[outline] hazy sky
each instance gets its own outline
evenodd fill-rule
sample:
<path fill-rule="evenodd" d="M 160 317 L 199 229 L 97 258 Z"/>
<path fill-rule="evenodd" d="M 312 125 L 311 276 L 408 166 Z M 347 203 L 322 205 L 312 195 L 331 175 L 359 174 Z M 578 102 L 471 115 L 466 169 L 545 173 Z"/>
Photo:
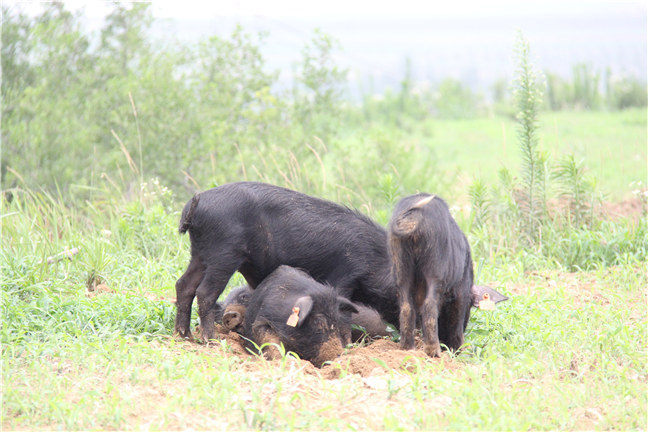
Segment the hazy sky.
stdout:
<path fill-rule="evenodd" d="M 534 1 L 519 1 L 503 0 L 477 1 L 461 0 L 457 1 L 385 0 L 329 0 L 325 1 L 283 0 L 186 1 L 182 0 L 156 0 L 152 1 L 154 16 L 162 18 L 189 19 L 217 17 L 237 17 L 257 15 L 278 18 L 399 18 L 416 17 L 414 18 L 462 17 L 471 16 L 475 17 L 508 16 L 535 14 L 559 14 L 588 10 L 609 11 L 614 12 L 623 11 L 641 13 L 646 13 L 646 1 L 564 1 L 556 0 Z M 66 5 L 72 9 L 84 8 L 88 17 L 103 17 L 110 8 L 111 2 L 99 1 L 67 0 Z M 11 1 L 3 0 L 3 4 L 19 3 L 28 8 L 38 8 L 38 1 Z"/>
<path fill-rule="evenodd" d="M 249 32 L 267 31 L 269 35 L 264 42 L 263 51 L 270 67 L 282 70 L 282 76 L 289 82 L 302 48 L 312 35 L 313 29 L 319 28 L 339 39 L 342 49 L 338 54 L 338 62 L 349 69 L 351 81 L 360 84 L 370 79 L 376 92 L 397 84 L 403 75 L 405 59 L 410 59 L 415 80 L 434 82 L 449 76 L 459 79 L 477 88 L 486 88 L 496 79 L 509 76 L 512 69 L 511 54 L 516 31 L 520 28 L 529 40 L 536 63 L 542 68 L 567 76 L 575 63 L 586 63 L 601 71 L 610 67 L 614 73 L 627 73 L 646 79 L 646 2 L 590 1 L 490 1 L 338 0 L 316 1 L 294 0 L 197 1 L 177 0 L 154 0 L 151 9 L 157 20 L 153 28 L 154 37 L 174 37 L 191 43 L 209 35 L 226 36 L 238 22 Z M 99 28 L 112 3 L 99 1 L 67 0 L 68 9 L 83 9 L 87 27 L 93 29 Z M 4 5 L 20 4 L 20 9 L 35 14 L 40 8 L 39 2 L 21 2 L 2 0 Z"/>

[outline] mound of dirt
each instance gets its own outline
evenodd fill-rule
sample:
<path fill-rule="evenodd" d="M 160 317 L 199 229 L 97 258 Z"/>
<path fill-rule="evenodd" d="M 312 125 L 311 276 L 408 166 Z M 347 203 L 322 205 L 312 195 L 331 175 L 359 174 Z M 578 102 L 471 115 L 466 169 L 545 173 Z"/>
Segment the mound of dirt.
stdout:
<path fill-rule="evenodd" d="M 336 379 L 347 374 L 356 374 L 364 377 L 368 377 L 387 374 L 391 371 L 405 370 L 413 373 L 422 362 L 435 360 L 428 357 L 420 348 L 422 344 L 422 340 L 417 340 L 417 350 L 402 350 L 398 344 L 388 339 L 378 339 L 363 346 L 356 346 L 345 350 L 339 357 L 320 368 L 305 360 L 290 358 L 305 374 L 315 375 L 328 379 Z M 228 347 L 226 354 L 250 359 L 253 357 L 245 347 L 243 338 L 236 333 L 228 331 L 224 326 L 216 324 L 216 338 L 226 342 Z M 259 365 L 255 362 L 246 362 L 241 365 L 242 369 L 256 369 Z M 196 327 L 194 334 L 194 340 L 192 344 L 197 344 L 200 339 L 200 327 Z M 256 361 L 268 361 L 272 363 L 278 363 L 283 360 L 264 360 L 259 356 Z"/>
<path fill-rule="evenodd" d="M 425 361 L 428 357 L 422 350 L 401 350 L 399 345 L 391 340 L 383 339 L 379 339 L 365 346 L 355 347 L 350 349 L 335 360 L 322 368 L 323 377 L 330 379 L 334 379 L 345 373 L 359 374 L 363 377 L 386 374 L 391 370 L 406 370 L 410 372 L 415 371 L 417 366 L 421 361 Z"/>

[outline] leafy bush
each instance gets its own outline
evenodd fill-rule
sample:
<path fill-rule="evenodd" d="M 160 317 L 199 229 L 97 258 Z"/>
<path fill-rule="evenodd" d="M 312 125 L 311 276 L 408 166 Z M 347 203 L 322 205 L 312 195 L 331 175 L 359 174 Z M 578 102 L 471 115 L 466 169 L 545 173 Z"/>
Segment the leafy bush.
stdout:
<path fill-rule="evenodd" d="M 346 74 L 333 63 L 333 53 L 338 48 L 331 37 L 318 32 L 304 49 L 304 58 L 298 70 L 300 81 L 292 92 L 277 89 L 278 71 L 268 71 L 260 49 L 264 35 L 251 35 L 239 27 L 227 38 L 211 37 L 192 48 L 150 40 L 148 33 L 152 20 L 148 4 L 115 5 L 98 37 L 100 44 L 89 43 L 97 36 L 84 31 L 77 16 L 65 10 L 61 3 L 52 3 L 34 20 L 5 8 L 2 34 L 5 77 L 2 84 L 3 136 L 5 147 L 2 172 L 4 188 L 20 184 L 45 186 L 49 191 L 59 187 L 65 194 L 73 184 L 93 185 L 105 175 L 115 183 L 134 189 L 145 179 L 157 177 L 177 192 L 189 193 L 199 187 L 248 176 L 259 178 L 254 172 L 246 172 L 241 162 L 263 166 L 261 156 L 280 146 L 303 159 L 316 159 L 305 144 L 316 139 L 332 139 L 344 117 L 339 98 Z M 288 167 L 282 159 L 270 175 L 274 181 L 282 177 L 278 171 Z"/>
<path fill-rule="evenodd" d="M 611 110 L 625 109 L 631 107 L 646 107 L 648 94 L 645 82 L 633 77 L 623 75 L 613 76 L 609 68 L 603 74 L 587 64 L 582 63 L 573 66 L 571 78 L 564 78 L 555 74 L 547 73 L 547 96 L 546 103 L 549 109 L 553 110 L 570 109 L 599 109 L 604 107 Z"/>
<path fill-rule="evenodd" d="M 623 109 L 631 107 L 645 107 L 648 103 L 648 91 L 645 83 L 634 77 L 622 75 L 620 76 L 611 76 L 608 70 L 607 77 L 606 96 L 608 107 L 612 109 Z"/>

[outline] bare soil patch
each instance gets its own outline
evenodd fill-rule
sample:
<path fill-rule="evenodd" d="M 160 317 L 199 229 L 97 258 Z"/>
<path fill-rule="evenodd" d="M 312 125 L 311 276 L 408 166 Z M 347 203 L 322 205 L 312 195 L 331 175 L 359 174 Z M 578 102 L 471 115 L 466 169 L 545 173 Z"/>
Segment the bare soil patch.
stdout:
<path fill-rule="evenodd" d="M 414 372 L 421 367 L 422 362 L 437 362 L 442 360 L 429 358 L 422 349 L 423 341 L 417 337 L 417 350 L 401 350 L 399 344 L 388 339 L 380 339 L 368 341 L 361 345 L 350 348 L 344 350 L 343 354 L 319 368 L 314 366 L 311 362 L 295 358 L 290 358 L 305 374 L 318 376 L 325 379 L 337 379 L 352 374 L 367 377 L 383 375 L 391 371 Z M 256 356 L 246 348 L 244 339 L 235 332 L 231 332 L 222 325 L 216 324 L 216 335 L 219 340 L 226 342 L 228 348 L 226 354 L 250 359 Z M 198 325 L 194 332 L 194 341 L 188 341 L 187 349 L 210 349 L 210 346 L 199 343 L 200 337 L 200 329 Z M 247 362 L 241 365 L 248 373 L 261 367 L 254 362 Z M 282 360 L 265 360 L 257 356 L 260 362 L 274 363 Z M 443 362 L 450 362 L 449 355 L 447 360 L 444 355 Z"/>
<path fill-rule="evenodd" d="M 382 375 L 386 373 L 390 370 L 396 370 L 414 372 L 420 365 L 422 361 L 426 361 L 429 357 L 421 350 L 402 350 L 398 344 L 390 340 L 384 339 L 379 339 L 365 346 L 355 347 L 348 350 L 329 365 L 322 367 L 323 377 L 330 379 L 334 379 L 345 373 L 359 374 L 363 377 Z"/>
<path fill-rule="evenodd" d="M 614 221 L 625 219 L 637 223 L 641 218 L 645 218 L 648 213 L 648 209 L 646 199 L 646 191 L 638 191 L 638 194 L 630 198 L 612 202 L 607 201 L 594 204 L 593 215 L 596 218 L 602 218 Z M 571 207 L 571 202 L 566 198 L 551 199 L 548 203 L 549 212 L 553 219 L 561 218 L 574 211 Z M 589 212 L 590 205 L 582 204 L 586 207 L 582 211 Z"/>
<path fill-rule="evenodd" d="M 612 220 L 616 220 L 624 218 L 631 220 L 635 222 L 639 221 L 642 217 L 646 217 L 647 213 L 647 202 L 639 196 L 617 202 L 604 202 L 602 205 L 602 214 Z M 641 191 L 641 196 L 647 192 L 645 191 Z"/>

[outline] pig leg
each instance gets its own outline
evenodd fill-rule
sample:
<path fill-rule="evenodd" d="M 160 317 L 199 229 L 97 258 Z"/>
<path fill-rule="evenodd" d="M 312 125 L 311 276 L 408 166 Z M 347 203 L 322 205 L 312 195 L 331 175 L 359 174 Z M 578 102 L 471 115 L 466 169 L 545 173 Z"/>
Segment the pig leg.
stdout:
<path fill-rule="evenodd" d="M 196 290 L 204 275 L 204 267 L 197 256 L 192 256 L 190 262 L 186 271 L 176 283 L 176 309 L 175 332 L 184 338 L 191 338 L 190 322 L 192 305 Z"/>
<path fill-rule="evenodd" d="M 415 345 L 414 335 L 416 328 L 417 305 L 415 304 L 414 297 L 416 287 L 414 283 L 414 268 L 411 259 L 404 253 L 402 245 L 397 241 L 392 240 L 390 247 L 393 252 L 393 267 L 392 271 L 395 276 L 398 291 L 399 309 L 399 318 L 400 344 L 402 349 L 413 349 Z"/>
<path fill-rule="evenodd" d="M 425 346 L 424 350 L 430 357 L 440 357 L 441 354 L 438 331 L 438 327 L 440 303 L 439 292 L 439 284 L 434 281 L 427 284 L 427 291 L 421 307 L 421 320 L 423 336 Z"/>
<path fill-rule="evenodd" d="M 453 301 L 447 304 L 442 308 L 439 319 L 439 340 L 443 343 L 450 349 L 454 351 L 458 350 L 464 342 L 464 334 L 467 323 L 469 319 L 472 302 L 472 297 L 469 295 L 458 295 Z M 470 283 L 463 283 L 461 284 L 468 285 L 455 290 L 455 292 L 465 292 L 469 293 Z"/>
<path fill-rule="evenodd" d="M 207 342 L 214 337 L 215 327 L 214 327 L 217 310 L 216 301 L 225 288 L 229 280 L 238 267 L 236 264 L 225 266 L 209 266 L 205 271 L 205 276 L 196 291 L 198 310 L 200 320 L 202 337 L 204 342 Z"/>
<path fill-rule="evenodd" d="M 399 286 L 400 292 L 400 314 L 399 318 L 400 324 L 400 330 L 401 338 L 400 343 L 402 349 L 413 349 L 415 345 L 414 342 L 414 335 L 416 327 L 416 311 L 414 299 L 410 290 L 412 286 L 411 284 L 404 284 Z"/>

